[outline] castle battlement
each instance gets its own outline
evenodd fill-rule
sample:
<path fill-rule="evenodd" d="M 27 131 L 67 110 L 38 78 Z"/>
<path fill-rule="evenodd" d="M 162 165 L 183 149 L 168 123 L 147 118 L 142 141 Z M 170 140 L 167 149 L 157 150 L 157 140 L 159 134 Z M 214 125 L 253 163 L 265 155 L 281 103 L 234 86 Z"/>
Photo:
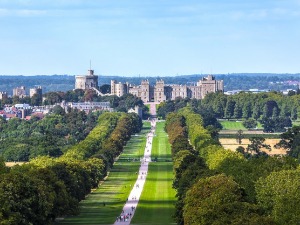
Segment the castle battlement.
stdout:
<path fill-rule="evenodd" d="M 118 83 L 115 81 L 111 81 L 111 94 L 119 96 L 119 97 L 126 93 L 130 93 L 140 98 L 144 102 L 162 102 L 168 100 L 174 100 L 178 97 L 185 98 L 189 98 L 202 99 L 209 93 L 214 93 L 218 91 L 224 91 L 224 85 L 223 80 L 215 80 L 215 77 L 212 75 L 208 75 L 197 82 L 197 85 L 175 84 L 165 84 L 162 79 L 156 81 L 156 85 L 150 85 L 149 80 L 142 80 L 140 85 L 136 86 L 132 86 L 127 83 L 126 84 Z"/>

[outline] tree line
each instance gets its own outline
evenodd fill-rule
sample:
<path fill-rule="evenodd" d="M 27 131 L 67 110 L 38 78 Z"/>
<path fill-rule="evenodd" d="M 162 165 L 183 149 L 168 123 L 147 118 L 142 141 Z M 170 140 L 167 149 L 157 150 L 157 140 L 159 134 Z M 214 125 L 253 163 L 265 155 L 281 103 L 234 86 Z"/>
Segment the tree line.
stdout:
<path fill-rule="evenodd" d="M 11 168 L 5 167 L 4 160 L 0 160 L 0 224 L 18 225 L 37 224 L 51 224 L 57 217 L 69 215 L 73 215 L 78 213 L 78 203 L 94 188 L 98 186 L 100 180 L 104 178 L 109 170 L 112 166 L 114 158 L 120 153 L 132 134 L 140 131 L 142 126 L 141 120 L 136 114 L 114 113 L 103 113 L 99 118 L 96 126 L 83 141 L 69 149 L 65 154 L 58 158 L 54 158 L 47 156 L 40 156 L 21 166 L 15 166 Z"/>
<path fill-rule="evenodd" d="M 273 157 L 269 157 L 265 155 L 261 155 L 246 158 L 243 154 L 224 149 L 215 138 L 212 138 L 210 131 L 204 128 L 204 119 L 190 107 L 185 107 L 177 112 L 168 114 L 165 128 L 169 135 L 174 163 L 174 171 L 175 175 L 173 186 L 177 191 L 176 212 L 174 216 L 177 224 L 198 225 L 223 224 L 269 224 L 298 224 L 300 217 L 298 213 L 300 206 L 299 190 L 300 182 L 299 178 L 300 176 L 299 165 L 296 159 L 289 156 Z"/>
<path fill-rule="evenodd" d="M 257 93 L 248 93 L 244 92 L 234 95 L 226 95 L 220 92 L 218 93 L 210 93 L 206 95 L 204 99 L 200 100 L 192 99 L 183 99 L 179 98 L 174 101 L 168 101 L 161 103 L 158 108 L 158 116 L 162 118 L 166 118 L 166 115 L 170 112 L 176 111 L 188 105 L 191 107 L 204 118 L 204 123 L 214 123 L 216 127 L 220 127 L 220 124 L 213 120 L 219 119 L 236 120 L 245 120 L 252 128 L 255 121 L 259 121 L 262 123 L 265 132 L 284 132 L 286 128 L 292 126 L 292 121 L 296 121 L 300 112 L 300 95 L 295 93 L 288 95 L 284 95 L 279 92 Z"/>

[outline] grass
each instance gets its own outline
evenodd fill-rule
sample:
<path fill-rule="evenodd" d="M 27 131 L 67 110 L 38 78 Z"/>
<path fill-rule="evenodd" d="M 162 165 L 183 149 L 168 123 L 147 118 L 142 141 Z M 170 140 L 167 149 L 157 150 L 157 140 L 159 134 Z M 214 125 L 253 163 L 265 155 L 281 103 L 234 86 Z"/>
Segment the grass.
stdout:
<path fill-rule="evenodd" d="M 138 158 L 143 154 L 146 142 L 146 135 L 149 131 L 150 127 L 150 123 L 146 122 L 143 129 L 137 136 L 133 135 L 131 139 L 127 144 L 122 154 L 110 172 L 106 181 L 95 191 L 88 195 L 86 199 L 80 202 L 80 215 L 66 218 L 57 224 L 82 224 L 86 225 L 91 224 L 113 224 L 116 218 L 120 213 L 132 188 L 131 188 L 137 179 L 137 175 L 135 174 L 139 169 L 140 165 L 140 161 L 133 161 L 132 159 Z"/>
<path fill-rule="evenodd" d="M 172 217 L 174 213 L 174 205 L 176 200 L 175 195 L 176 194 L 174 189 L 172 189 L 172 182 L 174 177 L 173 172 L 172 162 L 166 162 L 161 161 L 150 163 L 148 173 L 147 179 L 135 214 L 130 224 L 136 224 L 163 225 L 174 224 Z M 170 146 L 168 142 L 167 134 L 163 131 L 164 123 L 157 123 L 156 135 L 153 141 L 152 152 L 154 157 L 160 158 L 171 158 L 171 153 Z"/>
<path fill-rule="evenodd" d="M 163 122 L 158 122 L 157 125 L 155 135 L 156 135 L 153 140 L 151 155 L 151 159 L 158 158 L 159 161 L 171 160 L 171 149 L 170 145 L 168 141 L 168 137 L 165 131 L 164 132 L 164 127 L 165 123 Z"/>
<path fill-rule="evenodd" d="M 222 125 L 223 126 L 223 130 L 248 130 L 242 125 L 242 121 L 229 121 L 225 120 L 223 121 L 219 121 Z M 263 128 L 260 122 L 258 122 L 258 124 L 257 128 L 259 129 L 263 129 Z"/>

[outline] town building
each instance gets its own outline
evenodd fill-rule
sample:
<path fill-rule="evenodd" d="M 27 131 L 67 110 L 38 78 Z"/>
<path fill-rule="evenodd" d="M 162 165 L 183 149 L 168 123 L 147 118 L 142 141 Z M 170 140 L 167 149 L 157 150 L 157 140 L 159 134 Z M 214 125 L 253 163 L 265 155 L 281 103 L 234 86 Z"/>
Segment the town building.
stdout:
<path fill-rule="evenodd" d="M 89 90 L 90 89 L 98 89 L 98 76 L 96 75 L 94 75 L 94 70 L 88 70 L 88 75 L 79 75 L 75 77 L 75 89 Z"/>
<path fill-rule="evenodd" d="M 136 113 L 141 119 L 143 116 L 143 112 L 141 107 L 137 106 L 133 107 L 135 108 L 130 108 L 128 111 L 128 113 Z"/>
<path fill-rule="evenodd" d="M 155 85 L 150 85 L 149 80 L 143 80 L 140 85 L 129 85 L 128 83 L 124 83 L 118 82 L 114 80 L 111 81 L 111 94 L 114 95 L 121 96 L 127 93 L 133 94 L 135 96 L 139 97 L 144 102 L 163 102 L 167 100 L 174 100 L 179 97 L 184 98 L 189 98 L 202 99 L 209 93 L 214 93 L 219 91 L 224 92 L 224 85 L 223 80 L 216 80 L 214 76 L 210 75 L 205 77 L 198 81 L 196 85 L 189 85 L 169 84 L 165 84 L 163 80 L 157 80 Z"/>
<path fill-rule="evenodd" d="M 94 110 L 105 111 L 113 111 L 113 110 L 110 106 L 110 102 L 79 102 L 75 103 L 73 102 L 69 102 L 64 105 L 73 109 L 77 109 L 81 111 L 83 110 L 86 111 Z"/>
<path fill-rule="evenodd" d="M 30 88 L 30 98 L 34 97 L 32 96 L 35 95 L 36 95 L 40 98 L 42 98 L 42 87 L 40 86 L 35 86 L 34 88 Z"/>
<path fill-rule="evenodd" d="M 13 96 L 17 96 L 21 98 L 26 97 L 26 95 L 25 86 L 21 86 L 21 87 L 14 88 L 13 91 Z"/>
<path fill-rule="evenodd" d="M 9 98 L 8 97 L 8 96 L 7 92 L 0 92 L 0 100 L 5 99 Z"/>

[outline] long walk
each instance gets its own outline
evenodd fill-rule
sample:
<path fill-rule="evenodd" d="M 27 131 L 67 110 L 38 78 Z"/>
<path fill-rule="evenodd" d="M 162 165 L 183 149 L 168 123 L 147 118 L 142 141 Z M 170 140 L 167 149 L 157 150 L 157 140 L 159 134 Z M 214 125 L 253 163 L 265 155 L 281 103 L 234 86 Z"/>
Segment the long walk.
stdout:
<path fill-rule="evenodd" d="M 151 160 L 151 155 L 152 143 L 156 125 L 156 120 L 151 120 L 151 129 L 149 133 L 147 135 L 147 141 L 145 149 L 143 158 L 141 160 L 141 165 L 139 170 L 137 173 L 137 179 L 132 189 L 120 215 L 116 218 L 114 225 L 129 225 L 133 216 L 134 216 L 135 210 L 138 204 L 147 176 L 148 170 L 148 165 Z"/>

